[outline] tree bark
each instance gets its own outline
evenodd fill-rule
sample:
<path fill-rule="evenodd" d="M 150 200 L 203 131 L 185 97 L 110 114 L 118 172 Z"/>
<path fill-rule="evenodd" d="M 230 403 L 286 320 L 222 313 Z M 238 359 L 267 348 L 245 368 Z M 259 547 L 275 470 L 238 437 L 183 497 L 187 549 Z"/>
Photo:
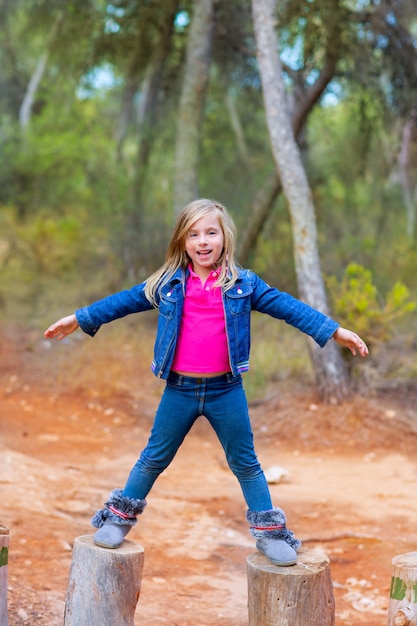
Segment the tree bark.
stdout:
<path fill-rule="evenodd" d="M 394 557 L 392 561 L 392 573 L 390 595 L 387 620 L 387 626 L 394 626 L 398 623 L 406 624 L 411 626 L 417 623 L 417 552 L 410 552 Z M 394 618 L 398 617 L 398 621 Z M 402 616 L 402 621 L 399 620 Z"/>
<path fill-rule="evenodd" d="M 8 588 L 8 565 L 9 543 L 9 529 L 0 523 L 0 622 L 1 626 L 8 626 L 7 590 Z"/>
<path fill-rule="evenodd" d="M 64 12 L 60 11 L 55 20 L 51 30 L 45 52 L 41 54 L 36 65 L 36 67 L 30 79 L 23 99 L 19 111 L 19 121 L 22 132 L 25 133 L 30 123 L 34 103 L 38 89 L 44 75 L 49 55 L 50 46 L 58 34 L 59 28 L 64 18 Z"/>
<path fill-rule="evenodd" d="M 249 216 L 246 228 L 240 234 L 238 249 L 239 260 L 243 265 L 247 264 L 251 252 L 256 246 L 257 241 L 277 199 L 282 191 L 281 181 L 277 170 L 275 170 L 260 187 L 260 191 L 255 197 L 251 204 L 249 211 Z M 333 53 L 328 52 L 322 69 L 315 83 L 305 91 L 296 103 L 291 117 L 294 136 L 298 139 L 301 134 L 308 116 L 332 79 L 335 73 L 337 59 Z"/>
<path fill-rule="evenodd" d="M 148 162 L 151 151 L 154 133 L 158 112 L 158 97 L 160 93 L 164 71 L 172 44 L 172 35 L 175 16 L 178 8 L 178 0 L 167 0 L 164 6 L 164 12 L 158 34 L 158 40 L 154 45 L 154 51 L 152 57 L 148 63 L 141 87 L 141 97 L 139 106 L 134 107 L 134 99 L 138 93 L 139 75 L 142 69 L 143 53 L 139 40 L 143 32 L 138 34 L 138 40 L 130 64 L 116 138 L 118 159 L 123 158 L 123 147 L 129 126 L 134 121 L 137 133 L 137 160 L 133 174 L 128 205 L 126 211 L 125 230 L 122 254 L 126 273 L 131 281 L 138 280 L 136 275 L 140 253 L 138 246 L 141 236 L 143 218 L 142 213 L 143 202 L 142 197 Z"/>
<path fill-rule="evenodd" d="M 412 139 L 413 130 L 417 125 L 417 107 L 414 107 L 411 112 L 404 126 L 402 135 L 401 148 L 398 161 L 400 186 L 401 185 L 406 212 L 406 233 L 410 242 L 413 242 L 415 234 L 416 206 L 413 196 L 412 187 L 409 170 L 410 166 L 409 160 L 410 146 Z"/>
<path fill-rule="evenodd" d="M 148 162 L 152 141 L 153 130 L 157 119 L 157 110 L 158 96 L 160 92 L 164 70 L 172 45 L 172 37 L 174 21 L 178 8 L 179 0 L 172 0 L 165 2 L 166 15 L 164 23 L 161 29 L 160 40 L 150 69 L 147 87 L 144 96 L 144 100 L 138 121 L 138 151 L 137 174 L 140 179 L 142 179 L 141 174 Z"/>
<path fill-rule="evenodd" d="M 44 52 L 39 58 L 34 72 L 31 77 L 26 90 L 19 112 L 19 121 L 22 132 L 25 133 L 29 125 L 34 101 L 40 83 L 44 74 L 48 57 L 48 53 Z"/>
<path fill-rule="evenodd" d="M 328 307 L 324 284 L 321 273 L 317 242 L 317 231 L 314 205 L 311 191 L 291 125 L 282 74 L 282 69 L 277 47 L 277 39 L 274 27 L 275 19 L 275 0 L 252 0 L 252 4 L 258 60 L 269 132 L 272 150 L 291 216 L 294 245 L 295 266 L 299 296 L 303 301 L 328 315 Z M 349 391 L 349 381 L 347 369 L 343 361 L 339 350 L 334 342 L 329 342 L 328 348 L 323 350 L 309 342 L 310 353 L 315 371 L 319 390 L 322 400 L 326 402 L 337 402 L 347 398 Z"/>
<path fill-rule="evenodd" d="M 177 129 L 174 190 L 174 209 L 177 213 L 182 207 L 198 197 L 198 170 L 202 121 L 208 81 L 209 69 L 211 57 L 211 45 L 212 41 L 214 0 L 197 0 L 195 6 L 189 34 L 182 90 L 179 107 Z"/>
<path fill-rule="evenodd" d="M 129 540 L 125 540 L 119 548 L 111 550 L 95 546 L 92 534 L 75 538 L 73 554 L 65 605 L 64 626 L 102 626 L 107 624 L 114 626 L 134 626 L 135 610 L 140 594 L 144 557 L 144 548 Z"/>
<path fill-rule="evenodd" d="M 274 204 L 282 190 L 281 181 L 277 172 L 275 170 L 260 187 L 252 201 L 248 215 L 246 226 L 239 239 L 238 246 L 238 255 L 239 261 L 242 265 L 246 265 L 249 259 L 250 253 L 255 249 L 257 241 Z"/>
<path fill-rule="evenodd" d="M 289 567 L 281 567 L 274 565 L 264 556 L 259 553 L 252 554 L 247 559 L 248 589 L 248 626 L 277 626 L 281 625 L 290 626 L 334 626 L 335 620 L 335 605 L 330 570 L 330 561 L 325 554 L 315 550 L 299 549 L 296 565 Z"/>
<path fill-rule="evenodd" d="M 235 137 L 238 155 L 241 162 L 249 174 L 251 169 L 250 162 L 250 157 L 249 150 L 246 143 L 244 132 L 236 103 L 236 97 L 231 88 L 228 77 L 223 74 L 222 83 L 226 107 L 229 114 L 230 123 Z"/>

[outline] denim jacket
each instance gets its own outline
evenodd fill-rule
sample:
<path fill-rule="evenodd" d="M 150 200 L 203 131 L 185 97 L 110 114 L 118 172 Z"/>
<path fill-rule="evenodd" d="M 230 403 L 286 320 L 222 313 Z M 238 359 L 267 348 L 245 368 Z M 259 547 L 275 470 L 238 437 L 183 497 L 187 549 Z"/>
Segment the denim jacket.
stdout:
<path fill-rule="evenodd" d="M 250 313 L 254 310 L 282 320 L 309 335 L 322 347 L 327 343 L 339 326 L 335 321 L 290 295 L 270 286 L 250 270 L 240 269 L 238 278 L 233 287 L 223 292 L 223 298 L 230 365 L 231 372 L 236 375 L 249 369 L 250 338 Z M 166 379 L 169 373 L 177 343 L 184 300 L 187 272 L 180 268 L 162 289 L 157 301 L 158 321 L 152 369 L 156 376 Z M 144 294 L 145 282 L 131 288 L 109 296 L 74 312 L 82 330 L 91 336 L 95 335 L 101 325 L 130 314 L 150 310 L 154 308 Z"/>

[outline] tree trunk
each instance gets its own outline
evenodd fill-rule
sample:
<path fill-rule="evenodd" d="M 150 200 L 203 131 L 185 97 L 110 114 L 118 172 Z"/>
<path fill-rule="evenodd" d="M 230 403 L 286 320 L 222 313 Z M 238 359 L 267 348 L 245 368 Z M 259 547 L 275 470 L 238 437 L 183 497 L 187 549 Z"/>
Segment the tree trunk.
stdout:
<path fill-rule="evenodd" d="M 294 244 L 295 265 L 299 295 L 301 299 L 322 312 L 328 315 L 328 305 L 321 272 L 317 244 L 317 232 L 313 199 L 300 154 L 291 125 L 287 104 L 280 60 L 277 49 L 277 37 L 274 29 L 275 17 L 275 0 L 252 0 L 257 53 L 269 132 L 272 149 L 291 216 Z M 340 401 L 347 397 L 349 390 L 349 382 L 347 369 L 335 344 L 330 343 L 326 351 L 312 346 L 310 351 L 322 400 L 328 402 Z"/>
<path fill-rule="evenodd" d="M 247 559 L 248 589 L 248 626 L 334 626 L 335 620 L 335 607 L 329 560 L 325 554 L 316 550 L 308 550 L 303 548 L 298 551 L 297 564 L 290 567 L 282 567 L 274 565 L 264 556 L 259 553 L 252 554 Z"/>
<path fill-rule="evenodd" d="M 416 206 L 413 196 L 410 175 L 410 165 L 409 160 L 410 146 L 412 139 L 412 133 L 417 124 L 417 106 L 412 110 L 404 126 L 402 135 L 401 148 L 398 161 L 399 173 L 399 178 L 402 190 L 404 202 L 406 210 L 406 233 L 410 242 L 413 242 L 415 234 Z"/>
<path fill-rule="evenodd" d="M 158 97 L 160 93 L 163 75 L 172 44 L 172 36 L 174 21 L 178 8 L 179 0 L 168 0 L 164 5 L 164 12 L 158 33 L 158 40 L 154 45 L 154 52 L 147 66 L 140 90 L 141 98 L 138 106 L 134 107 L 134 100 L 138 93 L 138 87 L 139 75 L 142 69 L 143 53 L 140 43 L 141 31 L 138 36 L 137 46 L 133 54 L 130 64 L 116 138 L 118 159 L 123 157 L 123 147 L 129 125 L 134 122 L 137 133 L 137 159 L 131 185 L 129 199 L 126 210 L 125 229 L 122 253 L 126 274 L 131 282 L 137 280 L 137 271 L 141 255 L 139 242 L 142 236 L 142 210 L 143 202 L 142 195 L 146 178 L 146 172 L 152 145 L 158 110 Z"/>
<path fill-rule="evenodd" d="M 417 552 L 410 552 L 394 557 L 392 561 L 392 573 L 390 595 L 387 620 L 387 626 L 395 626 L 398 624 L 403 624 L 407 626 L 414 626 L 417 622 Z"/>
<path fill-rule="evenodd" d="M 182 91 L 179 104 L 176 145 L 174 193 L 174 208 L 176 212 L 198 196 L 198 170 L 202 121 L 207 88 L 210 62 L 213 24 L 213 14 L 214 0 L 196 0 L 188 41 Z"/>
<path fill-rule="evenodd" d="M 144 180 L 142 174 L 148 163 L 149 156 L 152 142 L 152 137 L 157 118 L 157 110 L 158 96 L 160 92 L 164 70 L 172 45 L 172 37 L 174 21 L 178 8 L 179 0 L 172 0 L 165 2 L 165 8 L 166 12 L 164 24 L 161 29 L 160 39 L 149 74 L 148 84 L 138 122 L 138 152 L 137 175 L 140 180 Z"/>
<path fill-rule="evenodd" d="M 96 546 L 92 535 L 85 535 L 75 539 L 65 605 L 64 626 L 134 626 L 136 608 L 140 593 L 144 558 L 144 551 L 143 547 L 130 540 L 125 540 L 121 546 L 114 550 L 107 549 Z"/>
<path fill-rule="evenodd" d="M 45 51 L 39 58 L 34 72 L 31 77 L 26 90 L 19 112 L 19 121 L 22 132 L 25 133 L 29 125 L 34 101 L 40 83 L 44 74 L 48 57 L 48 55 Z"/>
<path fill-rule="evenodd" d="M 260 187 L 260 191 L 255 197 L 250 206 L 248 221 L 245 229 L 240 233 L 238 251 L 239 260 L 243 265 L 247 264 L 251 252 L 256 247 L 257 241 L 278 197 L 282 190 L 281 182 L 277 169 Z M 308 116 L 334 76 L 337 60 L 332 52 L 328 52 L 322 69 L 315 83 L 302 93 L 294 107 L 292 115 L 292 129 L 298 141 Z"/>
<path fill-rule="evenodd" d="M 8 587 L 8 567 L 9 545 L 9 529 L 0 523 L 0 622 L 1 626 L 8 626 L 8 620 L 7 593 Z"/>
<path fill-rule="evenodd" d="M 64 11 L 60 11 L 57 16 L 52 27 L 48 42 L 46 47 L 46 51 L 39 57 L 35 70 L 30 79 L 23 99 L 19 111 L 19 121 L 22 132 L 25 133 L 30 123 L 33 106 L 39 86 L 44 75 L 49 54 L 49 49 L 51 44 L 57 36 L 60 26 L 64 18 Z"/>
<path fill-rule="evenodd" d="M 251 167 L 249 150 L 246 143 L 245 136 L 236 103 L 236 98 L 229 81 L 229 77 L 223 74 L 222 79 L 222 86 L 224 93 L 226 107 L 229 114 L 230 123 L 235 137 L 237 150 L 240 161 L 246 169 L 248 173 L 250 173 Z"/>
<path fill-rule="evenodd" d="M 282 190 L 281 182 L 277 172 L 275 170 L 259 188 L 259 190 L 252 201 L 248 215 L 246 226 L 239 239 L 238 246 L 238 257 L 241 264 L 245 266 L 248 262 L 251 251 L 255 248 L 259 236 L 277 198 Z"/>

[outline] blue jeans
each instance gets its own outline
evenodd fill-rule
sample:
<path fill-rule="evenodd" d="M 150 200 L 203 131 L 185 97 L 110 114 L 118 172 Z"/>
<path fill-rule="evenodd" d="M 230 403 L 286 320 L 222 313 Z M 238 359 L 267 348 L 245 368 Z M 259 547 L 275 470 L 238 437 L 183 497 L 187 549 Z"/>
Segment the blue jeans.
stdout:
<path fill-rule="evenodd" d="M 255 452 L 246 396 L 240 375 L 227 374 L 213 378 L 201 378 L 187 377 L 171 372 L 168 377 L 167 382 L 155 419 L 148 443 L 132 470 L 122 493 L 130 498 L 145 499 L 157 478 L 170 464 L 187 434 L 199 416 L 204 415 L 212 426 L 225 452 L 228 465 L 239 481 L 248 509 L 255 511 L 265 511 L 273 508 L 267 482 Z"/>

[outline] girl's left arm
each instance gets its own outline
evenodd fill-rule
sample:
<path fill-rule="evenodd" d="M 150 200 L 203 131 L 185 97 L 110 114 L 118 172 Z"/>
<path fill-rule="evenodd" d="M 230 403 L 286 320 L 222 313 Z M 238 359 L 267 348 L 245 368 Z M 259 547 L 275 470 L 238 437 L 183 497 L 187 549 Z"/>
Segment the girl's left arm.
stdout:
<path fill-rule="evenodd" d="M 341 345 L 348 348 L 355 357 L 358 352 L 360 356 L 365 357 L 369 354 L 368 348 L 365 342 L 354 332 L 349 330 L 342 327 L 339 327 L 333 335 L 333 339 L 334 339 Z"/>

